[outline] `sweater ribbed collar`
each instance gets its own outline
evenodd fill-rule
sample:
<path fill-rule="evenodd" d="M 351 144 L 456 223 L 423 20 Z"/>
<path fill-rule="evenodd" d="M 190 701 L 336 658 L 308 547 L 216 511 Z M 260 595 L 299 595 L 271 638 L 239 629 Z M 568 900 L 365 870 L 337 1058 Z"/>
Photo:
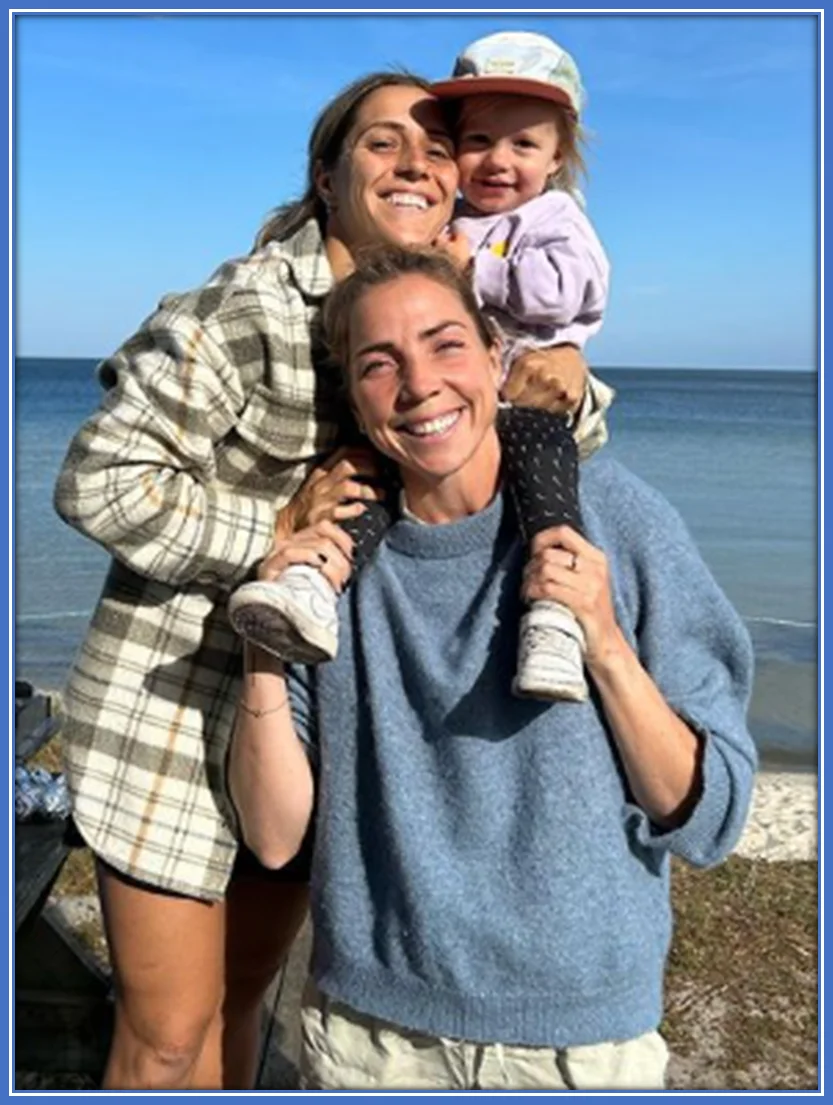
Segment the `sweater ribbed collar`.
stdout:
<path fill-rule="evenodd" d="M 419 519 L 403 517 L 387 532 L 386 543 L 392 549 L 413 557 L 425 559 L 439 559 L 465 555 L 476 550 L 493 546 L 504 518 L 504 498 L 502 492 L 498 492 L 492 502 L 482 511 L 447 523 L 429 524 Z"/>

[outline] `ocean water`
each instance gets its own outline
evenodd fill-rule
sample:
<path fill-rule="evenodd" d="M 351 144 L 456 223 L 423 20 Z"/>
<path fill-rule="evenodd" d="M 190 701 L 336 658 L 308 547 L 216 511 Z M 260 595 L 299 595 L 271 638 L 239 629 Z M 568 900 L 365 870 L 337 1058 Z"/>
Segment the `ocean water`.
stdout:
<path fill-rule="evenodd" d="M 765 762 L 808 767 L 817 761 L 817 384 L 815 374 L 786 372 L 599 369 L 599 373 L 618 393 L 609 417 L 611 440 L 606 449 L 659 490 L 679 509 L 711 570 L 748 625 L 755 646 L 757 669 L 749 722 Z M 100 590 L 108 560 L 106 552 L 62 523 L 51 506 L 55 480 L 73 432 L 100 401 L 94 361 L 17 358 L 15 365 L 15 673 L 48 688 L 61 686 Z"/>

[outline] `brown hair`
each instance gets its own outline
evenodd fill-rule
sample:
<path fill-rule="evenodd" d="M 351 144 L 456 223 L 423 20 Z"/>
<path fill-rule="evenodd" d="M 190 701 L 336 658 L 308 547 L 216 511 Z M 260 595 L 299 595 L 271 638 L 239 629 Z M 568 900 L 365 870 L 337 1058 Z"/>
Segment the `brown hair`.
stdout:
<path fill-rule="evenodd" d="M 430 84 L 422 78 L 403 70 L 375 72 L 359 79 L 342 90 L 320 113 L 314 125 L 309 139 L 306 176 L 307 180 L 306 188 L 300 199 L 288 203 L 276 209 L 259 231 L 254 244 L 254 250 L 260 249 L 270 241 L 283 241 L 297 231 L 311 218 L 316 218 L 323 234 L 326 220 L 326 209 L 316 190 L 315 177 L 318 166 L 328 171 L 333 169 L 342 153 L 345 139 L 353 124 L 360 106 L 369 95 L 381 88 L 391 86 L 418 88 L 430 92 Z"/>
<path fill-rule="evenodd" d="M 466 312 L 474 322 L 477 334 L 487 348 L 493 347 L 497 337 L 480 309 L 470 282 L 444 253 L 426 248 L 422 249 L 385 244 L 364 248 L 357 256 L 355 269 L 335 286 L 324 305 L 323 322 L 326 344 L 334 360 L 341 365 L 345 375 L 349 360 L 351 317 L 356 306 L 365 293 L 372 288 L 383 286 L 403 276 L 416 275 L 423 276 L 448 289 L 458 296 Z"/>

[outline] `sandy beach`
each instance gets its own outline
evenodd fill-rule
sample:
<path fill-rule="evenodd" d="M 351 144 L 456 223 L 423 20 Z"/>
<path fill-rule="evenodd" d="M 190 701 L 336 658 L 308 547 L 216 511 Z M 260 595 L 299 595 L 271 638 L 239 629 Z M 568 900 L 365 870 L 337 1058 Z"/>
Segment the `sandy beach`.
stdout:
<path fill-rule="evenodd" d="M 776 861 L 817 859 L 818 839 L 818 781 L 815 772 L 794 772 L 761 770 L 756 780 L 755 791 L 748 821 L 735 853 L 746 858 Z"/>

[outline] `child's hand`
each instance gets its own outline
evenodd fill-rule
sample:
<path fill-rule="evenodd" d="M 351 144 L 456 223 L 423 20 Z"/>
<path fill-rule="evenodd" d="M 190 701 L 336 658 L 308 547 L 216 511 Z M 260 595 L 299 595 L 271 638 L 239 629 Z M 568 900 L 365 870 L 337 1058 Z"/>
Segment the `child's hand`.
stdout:
<path fill-rule="evenodd" d="M 504 399 L 516 405 L 540 408 L 555 413 L 573 413 L 578 409 L 584 395 L 588 370 L 586 362 L 581 352 L 573 345 L 563 345 L 542 349 L 532 349 L 523 353 L 514 360 L 502 390 Z"/>
<path fill-rule="evenodd" d="M 457 268 L 463 273 L 467 270 L 472 260 L 472 251 L 468 238 L 461 232 L 456 232 L 449 227 L 443 230 L 435 241 L 435 246 L 443 252 L 447 254 Z"/>

